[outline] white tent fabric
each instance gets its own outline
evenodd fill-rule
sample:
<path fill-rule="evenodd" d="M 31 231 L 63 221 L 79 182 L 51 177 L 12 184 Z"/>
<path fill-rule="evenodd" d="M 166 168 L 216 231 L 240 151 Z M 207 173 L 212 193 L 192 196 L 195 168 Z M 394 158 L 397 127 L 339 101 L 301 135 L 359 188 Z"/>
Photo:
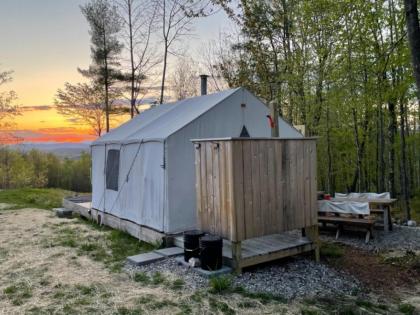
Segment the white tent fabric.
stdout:
<path fill-rule="evenodd" d="M 92 208 L 96 209 L 156 230 L 167 233 L 176 233 L 196 227 L 195 176 L 194 155 L 194 147 L 190 140 L 198 138 L 238 137 L 244 125 L 251 137 L 270 137 L 271 132 L 266 115 L 270 112 L 266 105 L 243 87 L 209 95 L 187 99 L 177 102 L 156 106 L 142 113 L 133 119 L 96 140 L 91 146 L 92 158 Z M 108 150 L 120 150 L 118 191 L 106 188 L 106 169 Z M 281 138 L 303 138 L 299 132 L 279 117 L 279 132 Z"/>
<path fill-rule="evenodd" d="M 390 194 L 389 192 L 379 193 L 373 193 L 369 192 L 363 193 L 357 193 L 353 192 L 351 193 L 346 194 L 344 193 L 335 193 L 335 198 L 346 198 L 350 199 L 355 198 L 376 199 L 390 199 Z"/>
<path fill-rule="evenodd" d="M 318 202 L 319 208 L 319 212 L 326 212 L 346 214 L 365 215 L 370 215 L 369 203 L 367 202 L 342 201 L 319 200 Z"/>

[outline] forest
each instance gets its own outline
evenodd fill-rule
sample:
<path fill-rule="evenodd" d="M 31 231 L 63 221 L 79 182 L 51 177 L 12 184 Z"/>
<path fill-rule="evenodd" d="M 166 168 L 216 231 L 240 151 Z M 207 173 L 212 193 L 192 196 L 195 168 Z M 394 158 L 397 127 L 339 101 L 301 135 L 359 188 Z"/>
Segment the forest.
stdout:
<path fill-rule="evenodd" d="M 318 137 L 318 188 L 330 193 L 352 191 L 388 191 L 401 202 L 409 218 L 410 199 L 419 193 L 420 173 L 419 82 L 417 88 L 413 66 L 417 55 L 410 52 L 411 33 L 407 31 L 408 18 L 414 9 L 418 27 L 418 8 L 408 8 L 414 1 L 390 0 L 302 0 L 298 1 L 282 0 L 271 1 L 225 0 L 198 1 L 182 0 L 92 0 L 80 8 L 90 28 L 92 60 L 89 69 L 77 69 L 88 83 L 66 84 L 56 93 L 56 105 L 59 112 L 91 127 L 93 133 L 98 136 L 109 129 L 113 118 L 120 114 L 117 101 L 125 98 L 130 105 L 130 116 L 142 115 L 139 104 L 155 90 L 157 103 L 198 95 L 198 73 L 208 73 L 211 92 L 241 86 L 247 88 L 267 103 L 275 103 L 279 114 L 291 124 L 304 126 L 306 136 Z M 11 158 L 18 165 L 23 161 L 31 161 L 25 170 L 36 177 L 36 185 L 75 187 L 71 175 L 62 181 L 39 175 L 48 173 L 51 167 L 58 167 L 63 174 L 79 163 L 87 163 L 87 155 L 79 162 L 67 160 L 56 162 L 53 157 L 35 151 L 19 156 L 2 148 L 2 154 Z M 194 33 L 194 24 L 197 19 L 205 19 L 218 12 L 226 12 L 232 27 L 221 30 L 219 41 L 210 41 L 203 46 L 201 59 L 189 54 L 183 49 Z M 3 180 L 2 186 L 19 185 L 20 179 L 13 182 Z M 39 169 L 40 161 L 53 161 Z"/>
<path fill-rule="evenodd" d="M 90 171 L 91 160 L 90 159 L 90 153 L 82 152 L 80 157 L 76 159 L 62 158 L 52 153 L 47 153 L 36 150 L 32 150 L 28 152 L 20 151 L 6 147 L 0 147 L 0 189 L 8 189 L 29 187 L 38 188 L 59 188 L 79 192 L 88 192 L 91 190 Z"/>
<path fill-rule="evenodd" d="M 407 201 L 404 205 L 405 209 L 409 208 L 409 200 L 418 190 L 420 179 L 420 157 L 419 108 L 408 41 L 405 14 L 403 2 L 398 0 L 348 1 L 324 1 L 241 1 L 240 8 L 231 5 L 231 1 L 218 1 L 240 28 L 240 39 L 231 43 L 219 60 L 219 70 L 230 86 L 245 86 L 265 100 L 276 100 L 280 114 L 294 125 L 304 125 L 308 136 L 318 136 L 318 187 L 331 193 L 346 191 L 390 191 L 392 195 Z"/>

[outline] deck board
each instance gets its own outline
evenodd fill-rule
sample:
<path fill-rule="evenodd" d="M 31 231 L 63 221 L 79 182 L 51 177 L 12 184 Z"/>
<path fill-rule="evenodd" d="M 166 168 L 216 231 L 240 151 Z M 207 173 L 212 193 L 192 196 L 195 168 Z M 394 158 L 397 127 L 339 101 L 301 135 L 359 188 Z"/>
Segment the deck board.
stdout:
<path fill-rule="evenodd" d="M 275 234 L 244 240 L 241 244 L 242 259 L 246 265 L 252 265 L 252 263 L 247 263 L 247 261 L 254 261 L 262 262 L 272 260 L 273 258 L 280 257 L 290 256 L 290 253 L 299 253 L 308 251 L 314 249 L 314 244 L 306 237 L 301 237 L 297 235 L 293 235 L 286 233 Z M 232 251 L 231 242 L 225 239 L 223 241 L 223 256 L 226 263 L 230 264 L 232 261 Z M 182 236 L 176 237 L 176 246 L 183 246 L 183 240 Z"/>

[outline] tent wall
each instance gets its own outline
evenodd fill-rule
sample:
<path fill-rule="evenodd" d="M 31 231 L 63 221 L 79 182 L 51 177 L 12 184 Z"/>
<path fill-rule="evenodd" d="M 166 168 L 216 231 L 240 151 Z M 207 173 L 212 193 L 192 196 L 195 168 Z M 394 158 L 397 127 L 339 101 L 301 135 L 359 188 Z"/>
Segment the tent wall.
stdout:
<path fill-rule="evenodd" d="M 141 225 L 147 226 L 159 231 L 163 231 L 164 188 L 165 172 L 163 167 L 164 161 L 164 146 L 162 142 L 146 142 L 142 143 L 134 143 L 125 145 L 113 144 L 105 146 L 92 146 L 93 179 L 93 200 L 92 207 L 99 210 L 104 211 L 117 217 L 131 221 Z M 104 153 L 111 149 L 120 149 L 120 162 L 118 186 L 118 191 L 106 189 L 105 192 L 104 159 L 99 158 L 107 155 Z"/>
<path fill-rule="evenodd" d="M 194 138 L 229 137 L 239 137 L 243 126 L 245 125 L 251 137 L 269 137 L 271 133 L 267 120 L 268 108 L 258 99 L 246 90 L 242 89 L 229 97 L 189 124 L 172 135 L 167 140 L 167 167 L 168 181 L 167 185 L 168 193 L 168 205 L 165 212 L 165 231 L 171 233 L 179 232 L 187 229 L 196 228 L 197 221 L 196 216 L 196 208 L 194 147 L 190 140 Z M 247 105 L 243 108 L 241 104 Z"/>
<path fill-rule="evenodd" d="M 105 182 L 104 172 L 105 168 L 105 146 L 101 145 L 99 146 L 92 146 L 91 149 L 92 167 L 91 171 L 92 191 L 92 207 L 99 210 L 103 211 L 104 194 Z"/>

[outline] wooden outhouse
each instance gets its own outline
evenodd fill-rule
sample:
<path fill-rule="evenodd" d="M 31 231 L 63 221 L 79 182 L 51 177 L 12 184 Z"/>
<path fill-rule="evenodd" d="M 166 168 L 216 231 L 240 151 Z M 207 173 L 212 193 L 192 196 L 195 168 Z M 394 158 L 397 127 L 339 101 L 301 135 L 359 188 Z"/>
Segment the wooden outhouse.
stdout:
<path fill-rule="evenodd" d="M 195 147 L 197 210 L 198 225 L 203 231 L 221 236 L 226 240 L 224 253 L 238 272 L 244 267 L 308 251 L 315 251 L 317 260 L 319 256 L 317 216 L 317 181 L 316 158 L 316 138 L 283 139 L 279 138 L 218 138 L 193 140 Z"/>

